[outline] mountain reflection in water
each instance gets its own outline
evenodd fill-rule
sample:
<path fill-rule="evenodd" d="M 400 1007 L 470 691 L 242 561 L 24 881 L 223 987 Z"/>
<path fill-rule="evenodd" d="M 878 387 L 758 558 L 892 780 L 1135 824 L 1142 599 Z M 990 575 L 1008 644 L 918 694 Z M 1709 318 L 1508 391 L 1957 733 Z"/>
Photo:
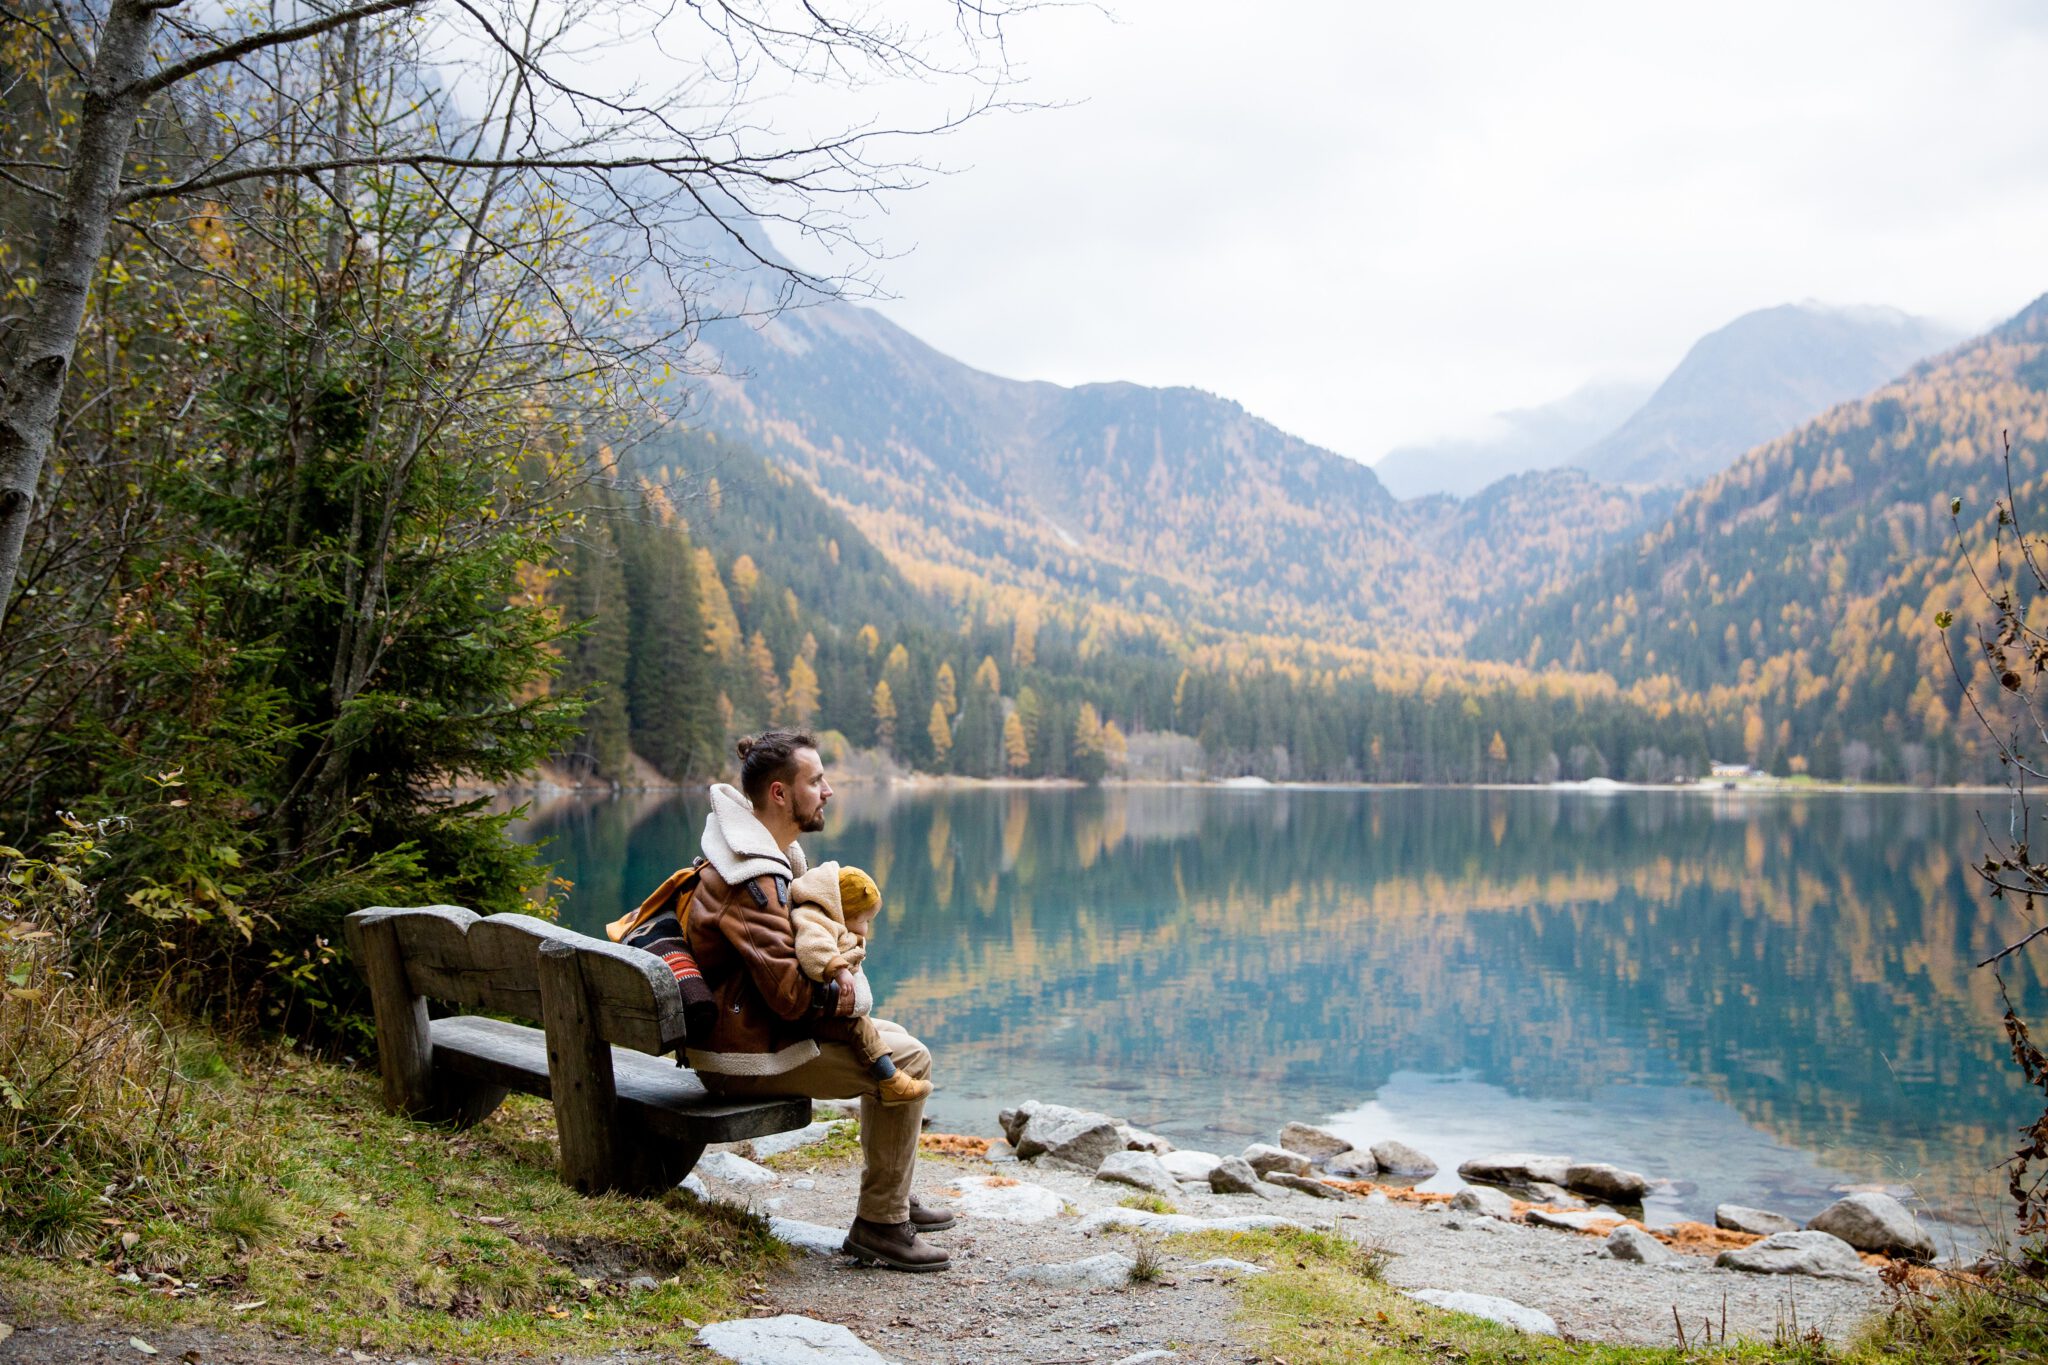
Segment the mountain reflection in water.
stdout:
<path fill-rule="evenodd" d="M 2003 818 L 2002 797 L 1427 790 L 993 789 L 906 791 L 854 786 L 841 792 L 809 853 L 869 868 L 885 896 L 869 969 L 882 1009 L 930 1042 L 939 1056 L 941 1126 L 993 1133 L 995 1110 L 1030 1096 L 1107 1109 L 1192 1147 L 1229 1151 L 1293 1118 L 1328 1122 L 1358 1141 L 1397 1136 L 1432 1153 L 1446 1169 L 1483 1150 L 1545 1150 L 1620 1163 L 1681 1182 L 1652 1201 L 1651 1217 L 1704 1216 L 1722 1199 L 1811 1214 L 1845 1182 L 1912 1187 L 1972 1245 L 2003 1211 L 1992 1169 L 2034 1111 L 2001 1042 L 1996 982 L 1970 965 L 2019 934 L 2020 911 L 1986 900 L 1968 865 L 1982 843 L 1976 812 Z M 557 804 L 525 822 L 570 881 L 563 921 L 592 933 L 693 855 L 706 802 L 691 795 Z M 2012 961 L 2005 976 L 2024 1015 L 2048 1017 L 2043 953 Z"/>

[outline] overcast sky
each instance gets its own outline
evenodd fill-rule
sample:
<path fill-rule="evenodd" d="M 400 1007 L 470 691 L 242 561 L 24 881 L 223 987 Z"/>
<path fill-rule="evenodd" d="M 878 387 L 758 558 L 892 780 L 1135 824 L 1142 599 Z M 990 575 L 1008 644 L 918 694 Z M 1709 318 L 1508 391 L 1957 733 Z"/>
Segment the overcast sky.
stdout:
<path fill-rule="evenodd" d="M 1368 462 L 1398 443 L 1474 428 L 1488 412 L 1547 401 L 1596 376 L 1662 376 L 1698 336 L 1751 309 L 1794 300 L 1888 304 L 1974 328 L 2015 311 L 2048 286 L 2048 117 L 2038 95 L 2048 60 L 2048 7 L 2030 3 L 1531 3 L 1242 5 L 1196 0 L 1116 0 L 1108 14 L 1082 9 L 1021 17 L 1008 33 L 1029 97 L 1073 106 L 984 120 L 924 150 L 949 170 L 866 224 L 893 255 L 880 269 L 889 317 L 960 360 L 1009 377 L 1199 386 L 1235 399 L 1289 431 Z"/>

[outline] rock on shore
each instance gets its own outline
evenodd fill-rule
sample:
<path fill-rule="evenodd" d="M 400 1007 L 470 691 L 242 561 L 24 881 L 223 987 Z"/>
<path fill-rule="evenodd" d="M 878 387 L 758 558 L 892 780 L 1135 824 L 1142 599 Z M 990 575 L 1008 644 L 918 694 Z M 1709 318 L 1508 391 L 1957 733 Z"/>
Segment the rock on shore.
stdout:
<path fill-rule="evenodd" d="M 1934 1259 L 1937 1246 L 1911 1213 L 1899 1201 L 1883 1193 L 1867 1192 L 1848 1195 L 1809 1220 L 1807 1227 L 1836 1236 L 1855 1249 L 1923 1263 Z"/>
<path fill-rule="evenodd" d="M 1748 1246 L 1725 1251 L 1716 1258 L 1717 1267 L 1764 1274 L 1800 1274 L 1824 1278 L 1869 1279 L 1872 1275 L 1849 1244 L 1827 1232 L 1811 1230 L 1777 1233 Z"/>

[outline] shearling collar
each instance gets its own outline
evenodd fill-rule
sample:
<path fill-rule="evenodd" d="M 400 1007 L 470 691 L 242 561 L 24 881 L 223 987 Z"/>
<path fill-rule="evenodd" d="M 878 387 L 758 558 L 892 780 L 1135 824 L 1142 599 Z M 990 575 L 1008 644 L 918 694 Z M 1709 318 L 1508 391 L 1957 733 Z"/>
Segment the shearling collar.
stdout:
<path fill-rule="evenodd" d="M 804 874 L 808 866 L 800 846 L 793 841 L 785 850 L 779 848 L 742 793 L 729 784 L 719 783 L 711 787 L 712 809 L 706 820 L 702 841 L 702 852 L 726 883 L 735 887 L 762 875 L 793 879 Z"/>

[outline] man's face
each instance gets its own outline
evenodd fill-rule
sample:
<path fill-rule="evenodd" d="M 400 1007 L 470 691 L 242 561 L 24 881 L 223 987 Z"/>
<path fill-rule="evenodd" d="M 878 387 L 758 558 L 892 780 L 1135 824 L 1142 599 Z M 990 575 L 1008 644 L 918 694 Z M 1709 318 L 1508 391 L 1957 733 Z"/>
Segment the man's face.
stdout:
<path fill-rule="evenodd" d="M 819 833 L 824 827 L 824 810 L 833 792 L 826 778 L 821 758 L 815 750 L 806 748 L 795 752 L 796 770 L 789 784 L 781 784 L 789 812 L 798 830 L 803 833 Z"/>

